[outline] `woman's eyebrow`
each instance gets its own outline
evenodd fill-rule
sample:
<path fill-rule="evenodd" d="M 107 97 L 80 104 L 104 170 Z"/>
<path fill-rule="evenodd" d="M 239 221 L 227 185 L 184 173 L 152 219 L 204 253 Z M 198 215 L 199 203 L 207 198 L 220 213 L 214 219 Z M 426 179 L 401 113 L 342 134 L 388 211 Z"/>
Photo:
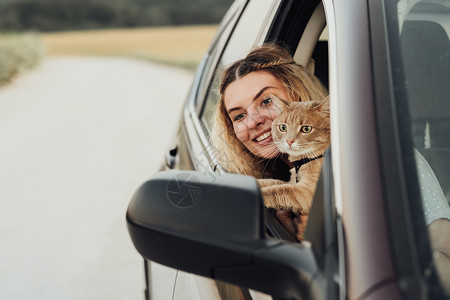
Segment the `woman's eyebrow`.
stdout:
<path fill-rule="evenodd" d="M 239 110 L 242 108 L 240 107 L 235 107 L 233 108 L 232 108 L 227 111 L 228 113 L 229 116 L 230 114 L 230 113 L 234 111 Z"/>
<path fill-rule="evenodd" d="M 253 101 L 259 98 L 263 92 L 267 90 L 267 89 L 274 88 L 276 87 L 271 86 L 267 86 L 263 88 L 254 96 Z"/>
<path fill-rule="evenodd" d="M 276 88 L 272 86 L 267 86 L 263 88 L 254 96 L 253 101 L 257 100 L 261 95 L 261 94 L 268 89 L 272 88 Z M 229 116 L 231 112 L 242 109 L 242 107 L 235 107 L 233 108 L 232 108 L 227 111 L 228 113 Z"/>

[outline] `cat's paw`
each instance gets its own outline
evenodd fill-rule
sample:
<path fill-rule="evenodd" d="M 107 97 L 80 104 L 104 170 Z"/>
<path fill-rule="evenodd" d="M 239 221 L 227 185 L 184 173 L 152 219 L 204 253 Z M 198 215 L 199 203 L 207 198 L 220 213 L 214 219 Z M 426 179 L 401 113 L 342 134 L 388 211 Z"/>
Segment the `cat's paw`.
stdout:
<path fill-rule="evenodd" d="M 281 183 L 283 184 L 278 184 L 262 187 L 261 190 L 265 206 L 277 210 L 282 209 L 290 211 L 301 214 L 301 215 L 308 214 L 311 207 L 313 195 L 311 194 L 311 190 L 297 184 Z M 266 184 L 267 182 L 262 181 L 262 184 Z"/>
<path fill-rule="evenodd" d="M 307 198 L 299 196 L 295 197 L 293 197 L 293 201 L 289 201 L 286 206 L 294 213 L 298 215 L 305 215 L 309 214 L 312 205 L 312 201 Z"/>
<path fill-rule="evenodd" d="M 296 231 L 296 239 L 300 242 L 302 242 L 304 238 L 304 234 L 306 229 L 306 227 L 308 220 L 309 215 L 307 214 L 305 214 L 301 215 L 301 214 L 294 218 L 293 221 Z"/>
<path fill-rule="evenodd" d="M 306 227 L 308 218 L 308 214 L 302 215 L 293 213 L 292 211 L 282 210 L 278 210 L 275 215 L 281 224 L 285 227 L 288 232 L 300 242 L 303 240 L 304 234 Z"/>
<path fill-rule="evenodd" d="M 257 182 L 261 189 L 267 187 L 276 185 L 285 184 L 286 182 L 280 180 L 272 179 L 257 179 Z"/>

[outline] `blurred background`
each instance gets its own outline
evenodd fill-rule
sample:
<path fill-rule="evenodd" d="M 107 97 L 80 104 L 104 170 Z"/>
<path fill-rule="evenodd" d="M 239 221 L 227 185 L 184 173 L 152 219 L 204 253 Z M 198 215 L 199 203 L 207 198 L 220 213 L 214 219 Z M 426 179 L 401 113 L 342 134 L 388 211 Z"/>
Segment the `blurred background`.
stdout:
<path fill-rule="evenodd" d="M 132 245 L 126 229 L 125 215 L 128 203 L 137 187 L 159 169 L 165 152 L 172 143 L 183 103 L 191 83 L 194 71 L 232 0 L 20 0 L 0 0 L 0 239 L 0 299 L 143 299 L 145 286 L 142 260 Z"/>
<path fill-rule="evenodd" d="M 192 1 L 172 0 L 8 0 L 0 0 L 0 84 L 7 81 L 21 70 L 34 66 L 44 54 L 51 55 L 116 55 L 137 57 L 191 68 L 195 67 L 214 33 L 216 26 L 233 0 L 196 0 Z"/>

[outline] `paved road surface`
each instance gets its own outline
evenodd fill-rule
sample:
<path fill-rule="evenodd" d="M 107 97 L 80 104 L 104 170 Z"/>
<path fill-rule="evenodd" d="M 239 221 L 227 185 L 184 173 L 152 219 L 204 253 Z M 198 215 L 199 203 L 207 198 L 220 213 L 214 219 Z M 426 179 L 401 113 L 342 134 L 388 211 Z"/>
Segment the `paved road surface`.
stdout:
<path fill-rule="evenodd" d="M 143 299 L 144 284 L 142 263 L 127 234 L 125 214 L 129 200 L 137 186 L 155 172 L 175 130 L 175 124 L 192 78 L 192 72 L 146 63 L 138 60 L 119 58 L 83 58 L 57 57 L 47 59 L 36 69 L 20 77 L 12 84 L 0 90 L 0 299 Z"/>

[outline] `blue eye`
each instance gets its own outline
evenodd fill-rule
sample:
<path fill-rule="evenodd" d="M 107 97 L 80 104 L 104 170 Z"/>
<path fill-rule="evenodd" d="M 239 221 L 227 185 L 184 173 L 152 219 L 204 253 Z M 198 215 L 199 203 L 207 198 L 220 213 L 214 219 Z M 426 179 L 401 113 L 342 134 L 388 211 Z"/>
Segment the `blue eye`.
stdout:
<path fill-rule="evenodd" d="M 236 115 L 233 119 L 233 121 L 238 121 L 244 117 L 246 115 L 242 113 L 243 114 L 240 114 Z"/>

